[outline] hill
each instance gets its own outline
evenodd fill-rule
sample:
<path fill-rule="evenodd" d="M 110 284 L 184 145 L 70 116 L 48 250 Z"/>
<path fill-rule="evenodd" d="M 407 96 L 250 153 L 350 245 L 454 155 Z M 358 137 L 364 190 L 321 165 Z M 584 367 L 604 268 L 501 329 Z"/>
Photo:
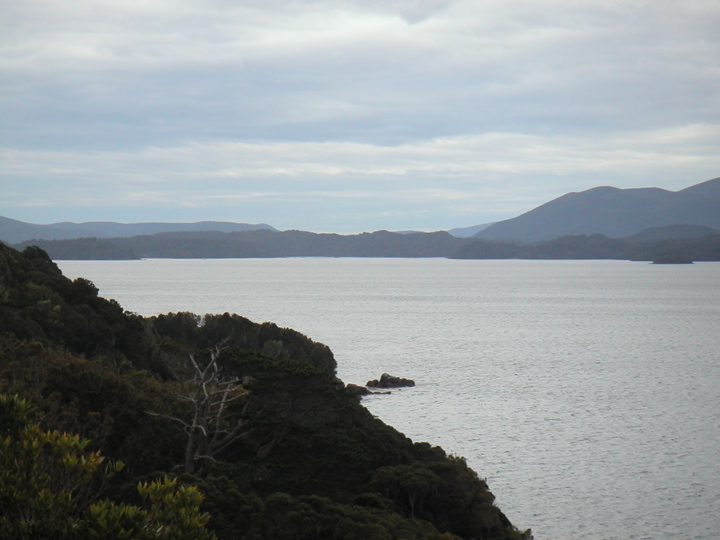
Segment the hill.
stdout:
<path fill-rule="evenodd" d="M 364 539 L 522 539 L 530 536 L 516 530 L 496 506 L 485 482 L 460 459 L 428 444 L 413 442 L 369 413 L 350 389 L 337 379 L 332 351 L 297 332 L 268 323 L 258 324 L 234 314 L 204 315 L 177 313 L 146 318 L 124 311 L 117 302 L 100 297 L 94 285 L 86 279 L 68 280 L 40 248 L 31 247 L 19 252 L 0 243 L 0 441 L 3 467 L 0 471 L 0 537 L 5 538 L 140 538 L 127 531 L 151 526 L 147 519 L 162 520 L 141 538 L 200 538 L 273 540 Z M 138 491 L 156 493 L 151 506 L 142 514 Z M 200 491 L 203 500 L 190 491 L 166 492 L 177 484 Z M 108 477 L 92 466 L 102 463 L 100 453 L 108 459 Z M 188 527 L 209 529 L 210 535 L 179 533 Z M 200 503 L 207 516 L 184 509 Z M 30 410 L 17 399 L 29 400 L 35 408 Z M 47 451 L 35 452 L 41 440 Z"/>
<path fill-rule="evenodd" d="M 445 257 L 455 252 L 465 239 L 456 238 L 445 232 L 427 233 L 398 233 L 383 231 L 353 235 L 344 235 L 298 231 L 273 232 L 268 230 L 241 232 L 188 232 L 166 233 L 126 238 L 29 241 L 15 245 L 21 249 L 29 245 L 36 245 L 47 251 L 52 258 L 65 260 L 78 259 L 188 258 L 245 258 L 306 257 Z"/>
<path fill-rule="evenodd" d="M 682 226 L 657 229 L 649 229 L 627 238 L 609 238 L 601 234 L 583 235 L 568 235 L 544 242 L 528 243 L 493 241 L 477 239 L 462 246 L 451 258 L 464 259 L 534 259 L 557 260 L 606 259 L 643 261 L 652 261 L 663 258 L 680 258 L 692 261 L 720 261 L 720 233 L 711 229 L 709 233 L 698 235 L 698 229 Z"/>
<path fill-rule="evenodd" d="M 261 258 L 284 257 L 434 257 L 492 259 L 515 258 L 538 259 L 612 259 L 651 260 L 666 253 L 680 254 L 698 261 L 720 261 L 720 233 L 713 229 L 697 226 L 676 225 L 649 229 L 623 239 L 612 239 L 600 234 L 584 235 L 568 235 L 544 242 L 530 243 L 485 240 L 476 238 L 456 238 L 445 232 L 429 233 L 392 233 L 385 231 L 348 236 L 292 231 L 279 232 L 255 231 L 232 233 L 207 232 L 165 233 L 155 235 L 112 239 L 83 238 L 72 240 L 32 241 L 18 244 L 19 249 L 35 244 L 59 260 L 96 260 L 152 258 Z"/>
<path fill-rule="evenodd" d="M 34 239 L 41 240 L 56 240 L 95 237 L 100 238 L 127 237 L 141 235 L 148 235 L 166 232 L 206 231 L 232 232 L 237 231 L 268 230 L 277 230 L 266 224 L 253 224 L 207 221 L 191 223 L 139 223 L 93 222 L 78 223 L 64 222 L 45 225 L 32 224 L 0 216 L 0 240 L 12 244 Z"/>
<path fill-rule="evenodd" d="M 479 232 L 487 228 L 494 223 L 486 223 L 478 225 L 466 227 L 456 228 L 446 231 L 453 236 L 461 238 L 465 238 L 473 236 Z"/>
<path fill-rule="evenodd" d="M 515 218 L 496 223 L 477 233 L 474 238 L 489 240 L 507 240 L 529 242 L 548 240 L 567 235 L 600 234 L 613 238 L 626 237 L 648 228 L 680 224 L 694 225 L 720 229 L 720 177 L 676 192 L 655 188 L 621 189 L 610 187 L 598 187 L 578 193 L 570 193 L 551 201 Z"/>
<path fill-rule="evenodd" d="M 694 225 L 668 225 L 660 227 L 654 227 L 640 231 L 632 235 L 626 237 L 627 240 L 635 242 L 649 242 L 667 240 L 674 240 L 693 239 L 720 234 L 720 231 L 709 227 Z"/>

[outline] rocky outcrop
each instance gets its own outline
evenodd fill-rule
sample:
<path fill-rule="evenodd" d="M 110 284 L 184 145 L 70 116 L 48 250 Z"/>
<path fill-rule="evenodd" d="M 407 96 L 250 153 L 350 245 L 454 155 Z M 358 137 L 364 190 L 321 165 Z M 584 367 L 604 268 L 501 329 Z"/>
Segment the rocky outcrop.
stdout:
<path fill-rule="evenodd" d="M 370 395 L 385 395 L 392 393 L 389 391 L 370 391 L 367 387 L 353 384 L 347 384 L 346 389 L 357 396 L 359 398 Z"/>
<path fill-rule="evenodd" d="M 415 382 L 411 379 L 407 379 L 390 375 L 386 373 L 383 373 L 379 380 L 372 380 L 367 382 L 366 386 L 373 388 L 388 388 L 411 387 L 415 386 Z"/>
<path fill-rule="evenodd" d="M 350 383 L 346 385 L 346 389 L 354 394 L 358 396 L 364 396 L 372 393 L 366 387 Z"/>

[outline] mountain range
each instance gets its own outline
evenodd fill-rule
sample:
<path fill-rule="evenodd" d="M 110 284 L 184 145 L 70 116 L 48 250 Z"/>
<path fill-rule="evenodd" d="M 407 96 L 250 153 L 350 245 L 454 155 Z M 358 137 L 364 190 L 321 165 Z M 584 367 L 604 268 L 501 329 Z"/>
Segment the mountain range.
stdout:
<path fill-rule="evenodd" d="M 611 238 L 623 238 L 637 233 L 645 229 L 679 224 L 702 226 L 720 230 L 720 178 L 716 178 L 675 192 L 657 188 L 620 189 L 613 187 L 599 187 L 576 193 L 569 193 L 542 205 L 520 216 L 493 224 L 472 236 L 481 239 L 533 242 L 555 239 L 565 235 L 602 234 Z"/>
<path fill-rule="evenodd" d="M 125 224 L 109 222 L 63 223 L 37 225 L 0 217 L 0 240 L 17 246 L 38 245 L 57 258 L 120 259 L 158 257 L 187 258 L 220 257 L 279 257 L 302 256 L 359 257 L 458 257 L 486 258 L 493 252 L 515 257 L 527 257 L 527 249 L 508 248 L 507 244 L 537 244 L 568 236 L 599 235 L 613 239 L 628 239 L 631 243 L 691 239 L 718 234 L 720 227 L 720 177 L 674 192 L 657 188 L 621 189 L 606 186 L 564 195 L 515 218 L 499 222 L 430 233 L 379 231 L 354 235 L 323 234 L 300 231 L 279 231 L 269 225 L 206 221 L 195 223 L 147 223 Z M 636 257 L 616 243 L 611 256 Z M 704 250 L 700 260 L 715 260 L 714 247 L 711 256 Z M 531 258 L 543 258 L 545 251 L 534 249 Z M 505 244 L 502 248 L 490 247 L 487 242 Z M 465 247 L 475 241 L 476 246 Z"/>
<path fill-rule="evenodd" d="M 0 216 L 0 239 L 8 243 L 16 243 L 34 239 L 41 240 L 61 240 L 81 238 L 112 238 L 138 236 L 169 232 L 209 231 L 228 232 L 263 230 L 278 231 L 267 224 L 253 224 L 226 222 L 208 221 L 192 223 L 161 223 L 157 222 L 145 223 L 89 222 L 80 223 L 64 222 L 45 225 L 32 224 Z"/>

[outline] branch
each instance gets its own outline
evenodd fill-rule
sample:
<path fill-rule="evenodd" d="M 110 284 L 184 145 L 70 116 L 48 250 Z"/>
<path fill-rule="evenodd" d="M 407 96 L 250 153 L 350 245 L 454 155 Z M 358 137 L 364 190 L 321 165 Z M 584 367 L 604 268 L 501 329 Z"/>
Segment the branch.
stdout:
<path fill-rule="evenodd" d="M 152 416 L 155 416 L 172 420 L 179 423 L 188 429 L 192 429 L 193 425 L 189 424 L 181 419 L 176 417 L 164 414 L 152 412 L 153 411 L 144 411 L 148 414 Z"/>

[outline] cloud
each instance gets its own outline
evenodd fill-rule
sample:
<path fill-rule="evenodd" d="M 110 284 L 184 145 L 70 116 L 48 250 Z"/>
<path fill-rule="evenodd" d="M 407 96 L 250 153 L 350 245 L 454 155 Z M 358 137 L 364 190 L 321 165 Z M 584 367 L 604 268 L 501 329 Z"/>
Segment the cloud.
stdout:
<path fill-rule="evenodd" d="M 409 222 L 416 204 L 428 227 L 457 218 L 456 209 L 464 196 L 470 223 L 529 209 L 528 205 L 600 182 L 629 188 L 654 182 L 661 187 L 679 188 L 717 175 L 716 143 L 720 121 L 720 5 L 704 0 L 677 2 L 618 1 L 442 0 L 231 1 L 227 0 L 80 0 L 70 3 L 47 0 L 0 1 L 4 15 L 0 23 L 0 142 L 3 148 L 0 181 L 8 197 L 3 208 L 31 207 L 44 197 L 68 205 L 111 205 L 117 214 L 141 204 L 152 220 L 152 204 L 203 209 L 227 200 L 302 200 L 313 208 L 307 216 L 333 209 L 310 200 L 368 200 L 373 192 L 385 209 L 383 215 L 397 215 L 404 201 Z M 447 214 L 428 220 L 423 200 L 433 197 Z M 297 228 L 306 222 L 296 207 Z"/>
<path fill-rule="evenodd" d="M 711 171 L 720 169 L 715 141 L 720 140 L 720 126 L 694 125 L 664 131 L 626 132 L 591 139 L 503 133 L 454 137 L 389 146 L 349 142 L 195 143 L 184 146 L 124 152 L 8 151 L 0 153 L 0 163 L 7 176 L 5 206 L 21 205 L 27 191 L 43 194 L 46 207 L 80 206 L 90 210 L 109 204 L 194 208 L 214 208 L 217 217 L 245 220 L 232 213 L 252 211 L 254 220 L 271 221 L 279 227 L 293 228 L 292 218 L 313 224 L 319 230 L 331 230 L 319 215 L 333 216 L 339 206 L 379 205 L 407 215 L 396 223 L 376 223 L 375 228 L 412 228 L 413 209 L 434 208 L 438 215 L 422 228 L 439 229 L 515 216 L 564 193 L 608 183 L 620 187 L 639 187 L 663 184 L 675 190 L 708 178 Z M 340 233 L 372 228 L 359 222 L 336 224 Z M 625 180 L 617 183 L 616 170 L 624 170 Z M 372 216 L 377 211 L 367 207 L 363 216 Z M 327 220 L 336 223 L 337 215 Z"/>

